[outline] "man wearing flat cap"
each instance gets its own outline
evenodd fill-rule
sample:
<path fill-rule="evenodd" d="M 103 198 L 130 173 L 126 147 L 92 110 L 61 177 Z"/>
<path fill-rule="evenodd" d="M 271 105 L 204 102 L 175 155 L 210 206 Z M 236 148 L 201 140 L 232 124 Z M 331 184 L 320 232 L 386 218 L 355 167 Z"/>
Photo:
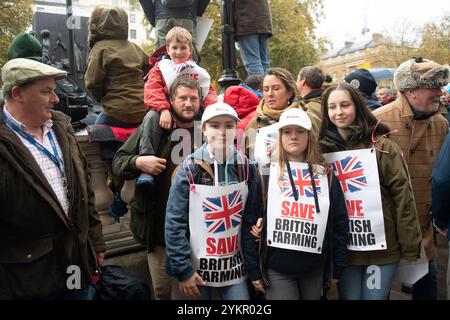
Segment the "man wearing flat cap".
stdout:
<path fill-rule="evenodd" d="M 59 102 L 55 92 L 55 80 L 65 76 L 66 72 L 30 59 L 17 58 L 11 60 L 4 65 L 1 72 L 3 84 L 2 90 L 5 98 L 5 104 L 0 113 L 0 299 L 82 299 L 87 297 L 87 288 L 96 267 L 103 265 L 105 246 L 102 231 L 102 226 L 94 206 L 94 196 L 91 189 L 86 160 L 75 138 L 74 131 L 70 125 L 70 118 L 60 112 L 53 110 L 53 105 Z"/>
<path fill-rule="evenodd" d="M 394 82 L 396 89 L 400 92 L 399 99 L 374 111 L 374 115 L 393 130 L 399 131 L 389 137 L 398 143 L 401 148 L 410 173 L 413 190 L 422 233 L 422 240 L 429 263 L 429 273 L 413 285 L 413 300 L 433 300 L 437 298 L 436 262 L 435 257 L 436 251 L 434 242 L 431 212 L 431 182 L 432 170 L 442 144 L 448 132 L 449 124 L 443 115 L 448 112 L 440 101 L 441 88 L 449 82 L 449 66 L 436 63 L 430 60 L 419 58 L 413 58 L 402 63 L 397 69 L 394 75 Z"/>

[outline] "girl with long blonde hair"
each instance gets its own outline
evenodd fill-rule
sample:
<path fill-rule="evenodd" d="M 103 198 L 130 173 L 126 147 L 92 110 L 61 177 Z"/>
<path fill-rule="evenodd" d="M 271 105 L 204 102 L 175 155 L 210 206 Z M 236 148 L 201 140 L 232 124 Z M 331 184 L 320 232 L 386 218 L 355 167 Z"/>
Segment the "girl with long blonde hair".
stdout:
<path fill-rule="evenodd" d="M 313 132 L 310 117 L 300 108 L 293 108 L 285 111 L 280 117 L 278 125 L 278 135 L 275 154 L 273 155 L 271 167 L 279 166 L 278 175 L 271 169 L 272 178 L 275 173 L 278 186 L 286 191 L 280 193 L 278 188 L 268 187 L 269 183 L 273 186 L 273 181 L 267 176 L 262 176 L 250 192 L 252 196 L 247 203 L 243 219 L 242 242 L 244 258 L 249 277 L 256 291 L 265 294 L 266 299 L 283 300 L 320 300 L 323 287 L 328 286 L 332 279 L 339 279 L 340 273 L 346 266 L 346 244 L 348 232 L 348 219 L 342 190 L 332 172 L 328 173 L 325 161 L 319 152 L 317 140 Z M 276 195 L 294 206 L 311 201 L 315 201 L 314 214 L 326 217 L 321 227 L 324 231 L 323 242 L 317 246 L 319 250 L 314 253 L 300 248 L 283 248 L 271 245 L 272 234 L 267 226 L 276 219 L 275 210 L 269 209 L 270 201 Z M 307 199 L 300 186 L 292 179 L 295 173 L 305 172 L 311 185 L 305 186 L 314 192 L 314 200 Z M 326 177 L 329 182 L 320 184 L 330 191 L 321 195 L 322 199 L 328 194 L 329 211 L 319 209 L 319 181 L 313 181 Z M 262 235 L 255 234 L 254 226 L 261 217 L 263 221 Z M 300 238 L 305 236 L 305 231 L 291 231 L 292 237 Z M 296 218 L 289 221 L 298 224 L 302 222 Z M 296 169 L 300 166 L 305 167 L 304 163 L 308 164 L 306 169 Z M 293 171 L 290 166 L 295 166 Z"/>

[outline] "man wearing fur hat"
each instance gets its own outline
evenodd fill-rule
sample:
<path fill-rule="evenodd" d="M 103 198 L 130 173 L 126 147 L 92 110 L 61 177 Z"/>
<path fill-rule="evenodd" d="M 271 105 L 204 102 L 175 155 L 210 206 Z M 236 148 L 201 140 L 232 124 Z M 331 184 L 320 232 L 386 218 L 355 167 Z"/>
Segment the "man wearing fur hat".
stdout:
<path fill-rule="evenodd" d="M 431 176 L 434 163 L 439 153 L 441 145 L 447 134 L 449 125 L 443 114 L 447 113 L 445 108 L 440 102 L 441 88 L 449 82 L 449 66 L 438 64 L 430 60 L 419 58 L 414 58 L 404 62 L 398 67 L 394 76 L 394 83 L 400 94 L 397 100 L 374 111 L 375 116 L 398 133 L 391 135 L 391 139 L 397 142 L 401 148 L 410 172 L 417 210 L 421 227 L 423 243 L 429 262 L 429 273 L 413 285 L 413 300 L 420 300 L 425 299 L 429 300 L 437 298 L 437 284 L 436 273 L 435 248 L 431 215 Z"/>

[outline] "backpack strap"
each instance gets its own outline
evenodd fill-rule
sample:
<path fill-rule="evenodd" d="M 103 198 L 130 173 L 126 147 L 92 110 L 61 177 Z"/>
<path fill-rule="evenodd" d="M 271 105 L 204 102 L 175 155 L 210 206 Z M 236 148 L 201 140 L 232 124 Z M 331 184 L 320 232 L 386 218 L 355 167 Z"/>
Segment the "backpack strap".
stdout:
<path fill-rule="evenodd" d="M 244 181 L 248 181 L 249 177 L 249 162 L 247 157 L 245 156 L 240 155 L 242 163 L 238 163 L 237 166 L 238 175 L 239 179 L 240 182 Z M 210 165 L 207 163 L 203 161 L 194 158 L 194 162 L 197 164 L 208 173 L 211 177 L 214 182 L 215 175 Z M 192 184 L 194 184 L 194 180 L 192 172 L 191 171 L 192 180 Z M 188 181 L 190 182 L 190 180 L 188 177 Z M 186 175 L 186 170 L 185 173 Z"/>
<path fill-rule="evenodd" d="M 333 179 L 333 167 L 330 165 L 327 170 L 328 182 L 329 190 L 331 190 L 332 183 Z"/>
<path fill-rule="evenodd" d="M 237 163 L 237 168 L 238 178 L 240 182 L 244 181 L 243 170 L 243 165 L 239 163 Z"/>
<path fill-rule="evenodd" d="M 266 192 L 265 182 L 264 177 L 261 173 L 261 170 L 259 173 L 261 188 L 261 195 L 264 211 L 265 211 L 267 206 L 268 192 Z"/>
<path fill-rule="evenodd" d="M 195 181 L 193 173 L 188 163 L 187 159 L 183 161 L 182 166 L 183 171 L 190 186 L 191 191 L 195 193 Z M 194 159 L 194 162 L 206 171 L 212 178 L 214 181 L 214 174 L 211 168 L 206 162 L 196 159 Z M 174 174 L 172 176 L 172 180 L 174 176 L 177 170 L 174 170 Z"/>
<path fill-rule="evenodd" d="M 211 177 L 214 182 L 214 173 L 210 165 L 203 161 L 196 159 L 194 159 L 195 163 L 196 163 L 208 173 Z"/>
<path fill-rule="evenodd" d="M 245 181 L 248 182 L 249 178 L 249 162 L 248 158 L 244 155 L 242 154 L 238 154 L 239 156 L 239 160 L 237 164 L 237 170 L 240 183 L 241 182 Z"/>
<path fill-rule="evenodd" d="M 175 178 L 177 172 L 180 166 L 181 165 L 177 165 L 174 169 L 171 176 L 171 181 L 173 182 Z"/>
<path fill-rule="evenodd" d="M 195 192 L 195 182 L 193 174 L 191 169 L 186 158 L 186 160 L 183 161 L 182 166 L 183 171 L 185 175 L 190 186 L 190 190 L 193 192 Z"/>

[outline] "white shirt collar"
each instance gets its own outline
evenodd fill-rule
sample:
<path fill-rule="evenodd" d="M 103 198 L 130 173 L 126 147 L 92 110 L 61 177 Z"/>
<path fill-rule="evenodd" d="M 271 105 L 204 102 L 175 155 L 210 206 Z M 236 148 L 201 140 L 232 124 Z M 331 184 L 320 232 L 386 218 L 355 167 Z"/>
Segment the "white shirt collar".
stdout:
<path fill-rule="evenodd" d="M 5 105 L 3 109 L 8 118 L 20 128 L 20 129 L 29 134 L 29 131 L 27 127 L 22 123 L 14 118 L 8 110 L 7 105 Z M 54 122 L 50 119 L 45 122 L 42 127 L 43 127 L 43 133 L 46 134 L 46 132 L 50 131 L 52 127 L 53 123 Z"/>

